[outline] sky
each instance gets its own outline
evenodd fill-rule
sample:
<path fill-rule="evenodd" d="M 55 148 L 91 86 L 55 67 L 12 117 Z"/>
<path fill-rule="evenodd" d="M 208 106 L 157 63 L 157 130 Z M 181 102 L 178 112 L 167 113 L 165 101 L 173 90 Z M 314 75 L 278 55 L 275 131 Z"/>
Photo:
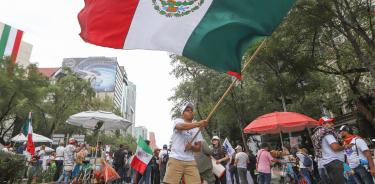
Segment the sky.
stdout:
<path fill-rule="evenodd" d="M 24 35 L 23 40 L 33 45 L 32 55 L 30 59 L 31 63 L 37 63 L 39 67 L 60 67 L 62 62 L 63 58 L 78 57 L 103 56 L 110 57 L 117 57 L 120 66 L 124 66 L 129 80 L 133 82 L 137 87 L 136 112 L 136 126 L 144 126 L 150 131 L 156 132 L 156 142 L 159 147 L 169 142 L 172 131 L 172 126 L 171 113 L 172 103 L 167 100 L 173 93 L 172 89 L 178 85 L 178 81 L 170 74 L 172 67 L 170 64 L 170 59 L 167 52 L 155 51 L 131 50 L 119 50 L 101 47 L 86 43 L 79 37 L 80 29 L 77 17 L 78 12 L 84 7 L 84 0 L 0 0 L 0 22 L 2 22 L 24 31 Z"/>

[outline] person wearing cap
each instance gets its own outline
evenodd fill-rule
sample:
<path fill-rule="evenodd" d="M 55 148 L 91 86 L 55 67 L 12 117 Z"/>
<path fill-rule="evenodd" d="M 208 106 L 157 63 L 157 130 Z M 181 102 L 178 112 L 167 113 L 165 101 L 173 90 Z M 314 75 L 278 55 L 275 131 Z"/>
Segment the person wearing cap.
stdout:
<path fill-rule="evenodd" d="M 225 169 L 227 162 L 229 159 L 229 157 L 226 150 L 224 146 L 222 146 L 220 142 L 220 138 L 217 136 L 213 136 L 211 140 L 212 146 L 212 157 L 216 160 L 216 164 L 220 164 L 224 166 Z M 224 173 L 224 175 L 219 178 L 220 177 L 215 176 L 216 179 L 215 183 L 218 184 L 226 184 L 226 176 Z"/>
<path fill-rule="evenodd" d="M 274 159 L 269 151 L 269 145 L 265 142 L 260 145 L 261 149 L 257 151 L 256 169 L 258 172 L 259 173 L 258 178 L 258 183 L 261 184 L 270 184 L 271 180 L 271 166 L 272 162 L 279 162 L 275 159 Z"/>
<path fill-rule="evenodd" d="M 199 128 L 202 128 L 208 124 L 207 120 L 202 120 L 198 122 L 193 122 L 194 115 L 193 112 L 194 107 L 192 103 L 185 103 L 181 108 L 181 118 L 175 119 L 173 127 L 172 141 L 171 146 L 171 153 L 170 153 L 165 176 L 163 182 L 170 184 L 175 184 L 180 183 L 182 176 L 184 176 L 185 183 L 192 184 L 201 184 L 198 168 L 197 170 L 197 164 L 195 161 L 193 152 L 199 152 L 201 149 L 201 141 L 203 141 L 202 134 L 199 132 L 196 137 L 191 143 L 194 135 L 198 132 Z"/>
<path fill-rule="evenodd" d="M 312 140 L 316 156 L 321 163 L 317 163 L 325 167 L 328 175 L 332 183 L 341 184 L 347 183 L 344 176 L 344 165 L 343 167 L 344 155 L 343 150 L 350 147 L 350 145 L 346 145 L 342 146 L 339 142 L 339 138 L 338 134 L 334 131 L 333 127 L 334 119 L 332 118 L 322 117 L 319 121 L 319 126 L 314 129 L 314 133 L 312 136 Z"/>
<path fill-rule="evenodd" d="M 237 145 L 236 149 L 235 147 L 236 152 L 235 159 L 235 163 L 238 173 L 240 180 L 240 184 L 246 184 L 247 182 L 247 164 L 249 163 L 249 159 L 248 155 L 244 152 L 243 151 L 242 147 L 239 145 Z"/>
<path fill-rule="evenodd" d="M 348 183 L 374 184 L 372 177 L 375 173 L 374 163 L 372 158 L 371 153 L 365 141 L 359 136 L 354 134 L 354 131 L 352 127 L 345 125 L 340 127 L 339 131 L 343 139 L 344 139 L 343 144 L 348 146 L 349 144 L 353 145 L 352 147 L 345 149 L 345 153 L 347 162 L 350 168 L 354 170 L 353 180 L 349 179 Z"/>
<path fill-rule="evenodd" d="M 163 180 L 165 175 L 167 164 L 169 157 L 168 147 L 165 143 L 163 146 L 163 149 L 160 151 L 159 156 L 160 162 L 159 162 L 160 178 L 162 182 Z"/>
<path fill-rule="evenodd" d="M 74 154 L 79 152 L 81 148 L 79 147 L 77 148 L 76 146 L 77 142 L 74 138 L 70 138 L 68 142 L 68 144 L 65 148 L 63 154 L 64 158 L 63 165 L 64 166 L 63 171 L 57 182 L 57 183 L 61 183 L 62 182 L 66 184 L 69 183 L 71 176 L 74 164 Z"/>

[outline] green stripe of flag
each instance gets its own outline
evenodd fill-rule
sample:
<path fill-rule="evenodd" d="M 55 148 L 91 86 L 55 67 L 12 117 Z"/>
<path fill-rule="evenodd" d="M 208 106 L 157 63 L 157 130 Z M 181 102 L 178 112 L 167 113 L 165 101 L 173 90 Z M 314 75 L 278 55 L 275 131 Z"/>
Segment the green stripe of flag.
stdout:
<path fill-rule="evenodd" d="M 140 136 L 138 140 L 138 147 L 142 148 L 143 151 L 149 154 L 152 154 L 152 151 L 150 147 L 148 146 L 143 138 L 143 137 Z"/>
<path fill-rule="evenodd" d="M 282 20 L 295 2 L 295 0 L 232 0 L 228 1 L 224 0 L 214 0 L 211 5 L 208 11 L 193 32 L 187 42 L 183 51 L 183 55 L 199 62 L 209 67 L 223 72 L 232 71 L 239 73 L 241 69 L 240 65 L 243 55 L 248 47 L 263 38 L 272 34 L 272 33 Z"/>
<path fill-rule="evenodd" d="M 9 36 L 9 35 L 11 28 L 10 26 L 5 24 L 0 40 L 0 57 L 2 58 L 4 55 L 5 50 Z"/>

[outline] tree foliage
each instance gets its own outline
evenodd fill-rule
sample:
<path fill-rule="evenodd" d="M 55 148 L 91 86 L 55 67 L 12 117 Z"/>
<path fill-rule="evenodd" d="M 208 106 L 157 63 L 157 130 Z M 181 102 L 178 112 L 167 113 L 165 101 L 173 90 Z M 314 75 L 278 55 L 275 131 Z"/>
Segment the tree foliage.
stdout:
<path fill-rule="evenodd" d="M 330 112 L 336 115 L 340 115 L 347 112 L 342 110 L 343 104 L 348 109 L 363 115 L 371 125 L 375 125 L 374 120 L 375 104 L 374 95 L 374 49 L 373 22 L 374 16 L 373 5 L 371 1 L 353 0 L 299 0 L 287 17 L 271 37 L 267 38 L 266 45 L 261 51 L 250 66 L 243 74 L 243 80 L 234 88 L 216 113 L 206 129 L 206 133 L 211 137 L 213 132 L 220 132 L 222 138 L 227 137 L 233 140 L 245 142 L 245 135 L 241 136 L 242 128 L 258 116 L 269 112 L 285 110 L 299 112 L 317 118 Z M 174 115 L 178 115 L 177 107 L 185 100 L 192 100 L 196 105 L 196 113 L 200 119 L 206 118 L 214 105 L 232 81 L 228 76 L 213 71 L 180 56 L 172 55 L 173 74 L 181 81 L 170 100 L 175 103 Z M 244 58 L 244 62 L 248 60 L 259 44 L 249 48 Z"/>
<path fill-rule="evenodd" d="M 65 123 L 69 116 L 83 111 L 92 110 L 101 110 L 110 111 L 119 114 L 119 110 L 114 107 L 112 99 L 108 97 L 102 99 L 95 96 L 95 92 L 91 86 L 89 81 L 81 79 L 79 75 L 67 69 L 63 69 L 62 75 L 55 80 L 51 80 L 40 73 L 36 65 L 31 65 L 25 69 L 11 62 L 10 58 L 6 58 L 0 61 L 0 143 L 4 143 L 9 138 L 19 133 L 28 116 L 28 112 L 32 112 L 33 124 L 34 132 L 50 137 L 54 133 L 61 133 L 71 135 L 75 133 L 84 134 L 91 133 L 85 129 L 70 125 Z"/>
<path fill-rule="evenodd" d="M 48 81 L 38 72 L 35 65 L 30 65 L 27 69 L 27 71 L 17 65 L 15 65 L 11 62 L 10 58 L 6 58 L 3 60 L 0 59 L 0 130 L 0 143 L 4 143 L 4 139 L 8 136 L 16 135 L 20 130 L 27 116 L 28 112 L 36 109 L 36 104 L 42 101 L 45 96 L 47 89 L 49 85 Z"/>

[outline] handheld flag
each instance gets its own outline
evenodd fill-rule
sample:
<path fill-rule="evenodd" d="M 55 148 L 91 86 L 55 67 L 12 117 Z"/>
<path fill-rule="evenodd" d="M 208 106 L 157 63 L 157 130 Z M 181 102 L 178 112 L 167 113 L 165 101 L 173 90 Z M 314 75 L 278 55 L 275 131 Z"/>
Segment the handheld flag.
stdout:
<path fill-rule="evenodd" d="M 27 146 L 26 151 L 30 153 L 32 155 L 34 155 L 35 151 L 35 146 L 32 139 L 33 132 L 32 123 L 32 115 L 31 117 L 32 113 L 30 112 L 29 111 L 28 124 L 28 129 L 27 142 Z"/>
<path fill-rule="evenodd" d="M 237 0 L 233 1 L 217 0 L 94 0 L 85 0 L 85 6 L 78 15 L 81 31 L 80 35 L 84 41 L 101 46 L 120 49 L 138 49 L 167 51 L 187 57 L 210 68 L 241 78 L 241 60 L 247 48 L 263 37 L 271 35 L 295 2 L 295 0 Z"/>
<path fill-rule="evenodd" d="M 139 137 L 137 144 L 137 148 L 136 153 L 133 159 L 132 158 L 131 166 L 133 169 L 142 174 L 144 173 L 148 164 L 152 158 L 152 152 L 151 148 L 147 145 L 143 138 L 144 137 Z"/>
<path fill-rule="evenodd" d="M 235 151 L 231 145 L 228 139 L 226 137 L 223 143 L 223 145 L 226 150 L 228 154 L 228 155 L 232 155 L 236 152 Z"/>

